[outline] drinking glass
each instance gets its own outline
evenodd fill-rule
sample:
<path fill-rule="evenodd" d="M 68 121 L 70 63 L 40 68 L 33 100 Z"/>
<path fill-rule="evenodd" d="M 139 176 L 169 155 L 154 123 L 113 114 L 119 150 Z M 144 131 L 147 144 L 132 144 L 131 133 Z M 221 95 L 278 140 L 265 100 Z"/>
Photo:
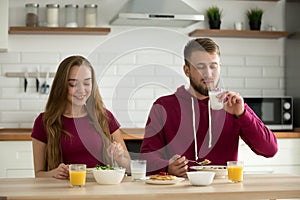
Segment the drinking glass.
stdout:
<path fill-rule="evenodd" d="M 215 110 L 219 110 L 223 108 L 224 104 L 223 101 L 219 101 L 219 98 L 215 97 L 219 94 L 225 91 L 224 90 L 224 89 L 219 88 L 215 88 L 215 89 L 209 91 L 209 96 L 211 109 Z"/>
<path fill-rule="evenodd" d="M 238 182 L 242 182 L 243 180 L 243 174 L 244 162 L 242 161 L 228 161 L 227 163 L 228 177 L 228 181 L 231 182 L 235 183 Z"/>
<path fill-rule="evenodd" d="M 69 169 L 70 185 L 73 187 L 81 187 L 85 185 L 86 181 L 86 164 L 71 164 L 69 165 Z"/>
<path fill-rule="evenodd" d="M 131 173 L 132 181 L 141 181 L 145 180 L 146 176 L 146 167 L 147 161 L 145 160 L 131 160 Z"/>

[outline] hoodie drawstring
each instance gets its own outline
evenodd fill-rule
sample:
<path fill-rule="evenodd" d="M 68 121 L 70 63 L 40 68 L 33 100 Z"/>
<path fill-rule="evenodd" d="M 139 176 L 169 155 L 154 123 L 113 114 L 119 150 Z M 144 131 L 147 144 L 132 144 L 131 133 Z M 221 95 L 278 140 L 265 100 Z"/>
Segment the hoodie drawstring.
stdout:
<path fill-rule="evenodd" d="M 192 103 L 192 117 L 193 131 L 194 139 L 195 155 L 195 159 L 197 162 L 198 158 L 198 153 L 197 142 L 197 138 L 196 133 L 197 135 L 196 129 L 195 116 L 194 101 L 193 97 L 191 97 Z"/>
<path fill-rule="evenodd" d="M 196 123 L 195 116 L 194 99 L 195 98 L 191 97 L 192 103 L 192 117 L 193 133 L 194 139 L 195 155 L 195 159 L 196 161 L 198 160 L 198 156 L 197 139 Z M 208 148 L 211 148 L 212 144 L 212 138 L 211 121 L 211 115 L 210 100 L 208 100 L 208 114 L 209 116 L 208 121 L 209 119 L 208 129 L 209 139 Z"/>
<path fill-rule="evenodd" d="M 212 133 L 211 126 L 212 128 L 211 123 L 211 111 L 210 100 L 208 100 L 208 113 L 209 117 L 208 120 L 209 120 L 208 124 L 209 122 L 208 127 L 209 139 L 208 148 L 211 148 L 212 144 Z"/>

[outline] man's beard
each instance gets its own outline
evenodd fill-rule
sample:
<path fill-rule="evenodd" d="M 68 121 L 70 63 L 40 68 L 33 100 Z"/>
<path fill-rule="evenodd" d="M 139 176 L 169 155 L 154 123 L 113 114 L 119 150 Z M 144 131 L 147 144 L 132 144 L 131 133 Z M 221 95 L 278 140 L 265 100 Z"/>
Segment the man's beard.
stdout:
<path fill-rule="evenodd" d="M 193 89 L 199 93 L 200 94 L 206 96 L 208 96 L 208 88 L 206 87 L 202 87 L 201 84 L 196 84 L 192 77 L 190 77 L 190 84 L 193 88 Z M 217 84 L 218 86 L 219 81 L 218 80 Z M 214 86 L 215 87 L 210 89 L 213 89 L 217 86 Z"/>
<path fill-rule="evenodd" d="M 193 89 L 199 93 L 200 94 L 206 96 L 208 96 L 208 89 L 201 86 L 200 84 L 198 85 L 194 82 L 193 78 L 190 78 L 190 84 L 193 88 Z"/>

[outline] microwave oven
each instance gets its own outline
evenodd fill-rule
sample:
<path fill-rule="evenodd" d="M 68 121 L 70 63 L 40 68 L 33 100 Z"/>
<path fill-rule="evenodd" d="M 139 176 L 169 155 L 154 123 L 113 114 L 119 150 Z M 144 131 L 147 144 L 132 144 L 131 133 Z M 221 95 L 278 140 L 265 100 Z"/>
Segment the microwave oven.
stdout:
<path fill-rule="evenodd" d="M 255 113 L 264 123 L 267 127 L 273 131 L 293 130 L 293 98 L 291 97 L 286 96 L 284 97 L 244 97 L 244 101 Z"/>

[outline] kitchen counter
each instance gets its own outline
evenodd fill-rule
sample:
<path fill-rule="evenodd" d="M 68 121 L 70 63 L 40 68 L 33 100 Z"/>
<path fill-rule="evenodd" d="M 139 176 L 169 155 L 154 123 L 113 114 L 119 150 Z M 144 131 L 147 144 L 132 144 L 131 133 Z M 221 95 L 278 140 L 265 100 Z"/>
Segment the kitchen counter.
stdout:
<path fill-rule="evenodd" d="M 4 128 L 0 129 L 0 141 L 24 141 L 31 140 L 31 133 L 32 129 L 28 128 Z M 142 128 L 122 128 L 123 134 L 123 136 L 122 134 L 124 140 L 128 140 L 132 141 L 137 140 L 142 140 L 144 136 L 144 129 Z"/>
<path fill-rule="evenodd" d="M 31 140 L 30 133 L 31 135 L 31 130 L 30 128 L 26 129 L 9 129 L 3 128 L 1 129 L 0 130 L 0 141 L 22 141 Z M 124 140 L 128 140 L 132 141 L 137 140 L 142 140 L 144 136 L 144 128 L 122 128 L 123 133 L 124 132 L 123 136 Z M 295 128 L 294 131 L 288 132 L 274 132 L 277 138 L 300 138 L 300 128 Z"/>
<path fill-rule="evenodd" d="M 115 185 L 100 185 L 95 182 L 87 182 L 85 187 L 79 188 L 70 188 L 68 180 L 60 180 L 52 178 L 6 178 L 0 179 L 0 199 L 20 200 L 25 199 L 107 199 L 133 200 L 142 199 L 170 199 L 174 200 L 179 199 L 187 199 L 191 200 L 196 199 L 269 199 L 296 198 L 300 198 L 300 176 L 277 174 L 245 174 L 243 183 L 228 183 L 225 178 L 215 179 L 211 185 L 199 187 L 190 185 L 188 179 L 173 185 L 153 185 L 140 182 L 131 182 L 129 177 L 125 177 L 121 184 Z"/>

